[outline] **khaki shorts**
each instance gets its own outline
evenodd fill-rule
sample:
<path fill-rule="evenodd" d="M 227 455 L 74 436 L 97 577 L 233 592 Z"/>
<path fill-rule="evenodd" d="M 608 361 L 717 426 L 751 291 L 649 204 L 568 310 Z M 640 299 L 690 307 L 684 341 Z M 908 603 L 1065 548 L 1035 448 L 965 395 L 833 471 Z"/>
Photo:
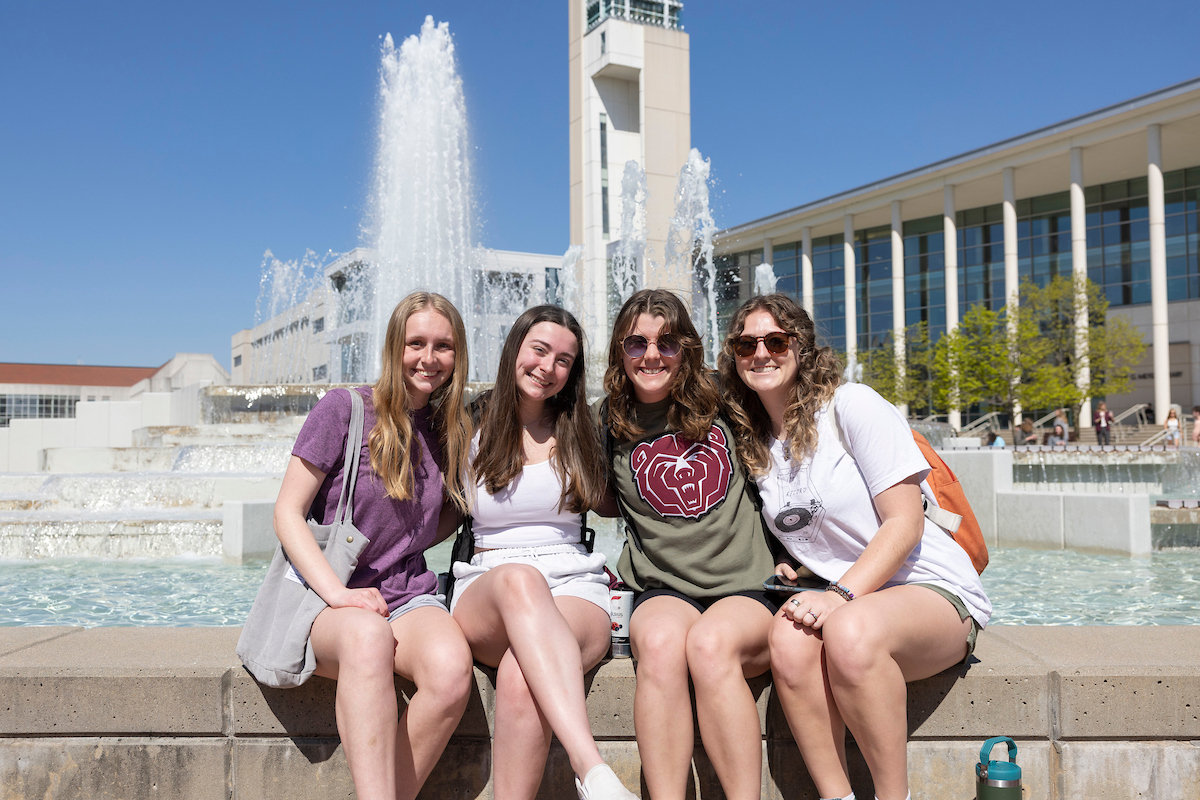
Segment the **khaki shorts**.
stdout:
<path fill-rule="evenodd" d="M 971 628 L 967 635 L 967 652 L 962 663 L 967 663 L 974 651 L 980 627 L 978 623 L 970 614 L 964 603 L 957 595 L 942 587 L 927 583 L 915 583 L 911 585 L 924 587 L 937 593 L 949 601 L 958 613 L 961 620 L 971 619 Z"/>

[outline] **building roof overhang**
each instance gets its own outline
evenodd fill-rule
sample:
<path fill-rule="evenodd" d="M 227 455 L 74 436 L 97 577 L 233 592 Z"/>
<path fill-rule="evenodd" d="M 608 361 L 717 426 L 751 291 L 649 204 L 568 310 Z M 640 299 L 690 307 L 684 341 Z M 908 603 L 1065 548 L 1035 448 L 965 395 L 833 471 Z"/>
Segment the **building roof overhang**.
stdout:
<path fill-rule="evenodd" d="M 1086 147 L 1125 137 L 1155 123 L 1164 124 L 1200 114 L 1200 77 L 1138 97 L 864 185 L 719 231 L 716 236 L 717 252 L 723 253 L 759 244 L 759 239 L 798 234 L 802 228 L 834 223 L 841 229 L 841 221 L 845 215 L 877 210 L 894 200 L 902 200 L 941 191 L 942 187 L 973 181 L 987 175 L 997 175 L 1006 167 L 1020 167 L 1065 154 L 1071 147 Z"/>

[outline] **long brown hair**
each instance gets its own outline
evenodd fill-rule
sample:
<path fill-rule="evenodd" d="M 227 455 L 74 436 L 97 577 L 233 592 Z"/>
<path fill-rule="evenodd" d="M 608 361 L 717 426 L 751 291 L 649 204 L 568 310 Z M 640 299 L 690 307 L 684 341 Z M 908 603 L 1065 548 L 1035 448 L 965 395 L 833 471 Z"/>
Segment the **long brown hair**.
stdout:
<path fill-rule="evenodd" d="M 414 440 L 410 415 L 413 409 L 403 374 L 403 358 L 406 345 L 406 328 L 409 318 L 420 311 L 434 310 L 451 324 L 455 357 L 452 377 L 431 394 L 429 401 L 433 409 L 433 427 L 438 436 L 443 456 L 443 481 L 446 493 L 459 509 L 466 513 L 468 505 L 462 479 L 463 469 L 467 461 L 472 432 L 471 421 L 463 402 L 469 367 L 464 324 L 456 308 L 443 295 L 427 292 L 414 292 L 403 299 L 392 312 L 385 335 L 380 378 L 373 387 L 373 402 L 377 421 L 368 438 L 371 466 L 382 481 L 387 495 L 398 500 L 412 499 L 414 483 L 412 446 L 420 444 Z"/>
<path fill-rule="evenodd" d="M 676 295 L 664 289 L 643 289 L 633 294 L 622 307 L 615 321 L 609 347 L 609 362 L 604 381 L 604 388 L 608 398 L 608 423 L 616 439 L 632 440 L 645 432 L 633 420 L 634 389 L 624 370 L 622 341 L 634 328 L 638 316 L 643 314 L 664 319 L 662 333 L 671 333 L 681 343 L 680 366 L 670 390 L 671 403 L 668 409 L 668 425 L 688 439 L 697 442 L 705 441 L 720 408 L 720 396 L 703 362 L 703 345 L 683 303 Z"/>
<path fill-rule="evenodd" d="M 814 324 L 808 313 L 789 296 L 780 294 L 752 297 L 736 311 L 730 323 L 727 338 L 719 358 L 719 371 L 730 418 L 733 423 L 739 456 L 751 475 L 758 477 L 766 473 L 770 465 L 771 420 L 757 394 L 742 381 L 737 372 L 732 343 L 742 335 L 747 316 L 756 311 L 767 311 L 784 331 L 795 334 L 798 340 L 798 369 L 797 378 L 784 411 L 784 431 L 790 457 L 798 462 L 817 448 L 816 413 L 831 400 L 841 380 L 841 365 L 830 347 L 816 347 Z"/>
<path fill-rule="evenodd" d="M 476 481 L 482 479 L 489 494 L 494 494 L 511 484 L 524 468 L 524 457 L 519 409 L 520 395 L 516 380 L 516 363 L 520 350 L 532 327 L 543 322 L 553 323 L 570 331 L 576 339 L 577 354 L 564 387 L 546 402 L 553 415 L 555 444 L 552 453 L 552 461 L 563 486 L 559 507 L 578 513 L 597 507 L 603 499 L 606 487 L 601 444 L 587 404 L 585 383 L 584 332 L 574 316 L 558 306 L 544 305 L 528 309 L 514 323 L 503 346 L 494 388 L 481 399 L 482 412 L 479 423 L 480 443 L 472 468 Z"/>

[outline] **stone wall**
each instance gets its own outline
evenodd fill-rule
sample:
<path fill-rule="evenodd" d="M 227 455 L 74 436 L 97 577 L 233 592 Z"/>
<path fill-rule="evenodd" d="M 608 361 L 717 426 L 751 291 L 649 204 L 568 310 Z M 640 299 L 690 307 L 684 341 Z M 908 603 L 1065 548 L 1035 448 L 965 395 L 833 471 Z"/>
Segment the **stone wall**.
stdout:
<path fill-rule="evenodd" d="M 233 653 L 237 628 L 0 628 L 0 798 L 7 800 L 81 798 L 108 800 L 162 797 L 177 800 L 353 797 L 353 789 L 334 728 L 334 683 L 319 678 L 296 690 L 263 690 L 242 669 Z M 982 633 L 973 663 L 909 686 L 910 771 L 914 798 L 974 798 L 973 768 L 985 737 L 1008 734 L 1018 741 L 1026 798 L 1171 799 L 1200 797 L 1200 627 L 996 627 Z M 475 695 L 447 751 L 423 793 L 424 798 L 490 798 L 490 738 L 494 676 L 479 669 Z M 631 788 L 638 786 L 640 769 L 632 726 L 634 675 L 630 660 L 609 661 L 588 676 L 591 723 L 605 756 Z M 818 797 L 764 677 L 753 682 L 763 724 L 763 798 L 798 800 Z M 565 754 L 554 746 L 540 795 L 545 799 L 575 796 Z M 705 800 L 723 795 L 699 747 L 694 793 Z M 871 798 L 870 781 L 860 757 L 850 748 L 857 796 Z"/>

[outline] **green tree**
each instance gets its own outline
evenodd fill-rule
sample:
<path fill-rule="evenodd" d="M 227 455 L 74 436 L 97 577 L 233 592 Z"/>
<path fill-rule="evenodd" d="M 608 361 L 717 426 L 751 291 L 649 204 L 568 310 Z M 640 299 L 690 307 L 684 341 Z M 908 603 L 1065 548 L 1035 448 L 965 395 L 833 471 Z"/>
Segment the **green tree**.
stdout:
<path fill-rule="evenodd" d="M 1043 354 L 1031 317 L 1018 314 L 1013 321 L 1014 330 L 1010 331 L 1006 312 L 993 310 L 979 303 L 969 309 L 955 330 L 943 336 L 935 349 L 935 369 L 939 385 L 950 385 L 952 369 L 956 370 L 960 404 L 964 406 L 979 403 L 991 410 L 1004 410 L 1013 418 L 1019 398 L 1022 373 L 1034 368 Z M 949 403 L 948 392 L 943 388 L 938 395 Z"/>
<path fill-rule="evenodd" d="M 1080 428 L 1080 409 L 1085 399 L 1128 391 L 1133 370 L 1144 353 L 1145 345 L 1139 332 L 1122 316 L 1107 317 L 1108 303 L 1099 286 L 1087 279 L 1057 276 L 1042 288 L 1029 281 L 1021 285 L 1017 347 L 1021 354 L 1023 380 L 1016 395 L 1025 408 L 1071 408 L 1077 436 Z M 1075 312 L 1077 299 L 1086 300 L 1088 313 L 1085 347 L 1089 375 L 1086 381 L 1081 380 L 1084 361 L 1077 358 Z"/>
<path fill-rule="evenodd" d="M 905 359 L 903 365 L 896 360 L 893 335 L 889 334 L 883 346 L 860 354 L 859 358 L 863 368 L 863 382 L 878 391 L 885 399 L 896 405 L 907 404 L 911 410 L 924 409 L 931 413 L 931 350 L 929 346 L 927 324 L 920 322 L 906 328 L 904 345 Z"/>

